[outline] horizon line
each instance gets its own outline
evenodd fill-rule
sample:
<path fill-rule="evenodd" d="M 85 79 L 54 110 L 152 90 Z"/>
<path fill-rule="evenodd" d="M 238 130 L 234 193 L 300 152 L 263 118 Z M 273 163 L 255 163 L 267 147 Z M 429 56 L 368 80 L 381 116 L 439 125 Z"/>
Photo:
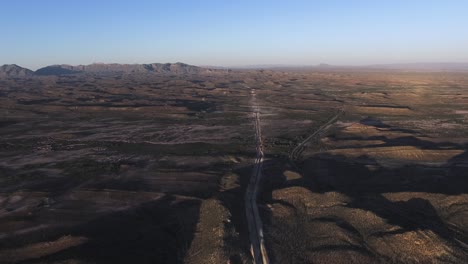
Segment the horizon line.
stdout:
<path fill-rule="evenodd" d="M 419 66 L 454 65 L 462 65 L 468 67 L 468 61 L 464 62 L 437 61 L 429 62 L 404 62 L 384 63 L 386 62 L 367 64 L 331 64 L 327 63 L 305 64 L 276 63 L 262 64 L 223 65 L 209 64 L 192 64 L 178 61 L 176 62 L 163 62 L 141 63 L 130 63 L 108 62 L 95 62 L 87 64 L 69 64 L 65 63 L 59 64 L 53 64 L 42 66 L 35 68 L 24 67 L 16 63 L 8 63 L 0 64 L 2 66 L 15 65 L 22 68 L 34 71 L 47 67 L 56 66 L 69 66 L 74 67 L 96 65 L 136 65 L 159 64 L 182 64 L 206 68 L 214 67 L 215 68 L 251 69 L 256 68 L 276 68 L 280 67 L 291 68 L 314 67 L 320 67 L 324 68 L 328 67 L 343 68 L 363 68 L 368 67 L 391 66 Z"/>

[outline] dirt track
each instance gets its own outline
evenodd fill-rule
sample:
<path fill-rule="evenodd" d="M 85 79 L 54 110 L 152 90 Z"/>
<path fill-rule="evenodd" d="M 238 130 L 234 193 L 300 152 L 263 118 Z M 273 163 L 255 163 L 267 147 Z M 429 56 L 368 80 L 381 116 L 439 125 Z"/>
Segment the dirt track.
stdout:
<path fill-rule="evenodd" d="M 328 130 L 334 123 L 338 120 L 339 116 L 343 114 L 343 110 L 341 110 L 328 121 L 313 133 L 309 136 L 303 141 L 299 143 L 297 147 L 296 147 L 292 150 L 290 155 L 290 159 L 294 160 L 298 158 L 300 156 L 304 149 L 311 140 L 318 138 L 320 138 L 321 134 Z"/>

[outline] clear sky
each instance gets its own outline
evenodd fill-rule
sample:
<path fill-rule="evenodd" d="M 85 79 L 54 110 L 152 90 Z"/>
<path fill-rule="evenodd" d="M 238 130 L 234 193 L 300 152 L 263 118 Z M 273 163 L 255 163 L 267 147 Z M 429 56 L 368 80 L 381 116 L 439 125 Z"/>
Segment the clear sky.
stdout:
<path fill-rule="evenodd" d="M 81 0 L 77 1 L 55 0 L 24 0 L 20 1 L 2 1 L 0 5 L 0 64 L 13 63 L 34 69 L 51 64 L 88 64 L 96 62 L 136 63 L 169 62 L 179 61 L 197 65 L 216 65 L 227 66 L 275 64 L 311 65 L 321 63 L 348 65 L 357 65 L 381 63 L 432 62 L 468 62 L 468 1 L 464 0 L 246 0 L 127 0 Z"/>

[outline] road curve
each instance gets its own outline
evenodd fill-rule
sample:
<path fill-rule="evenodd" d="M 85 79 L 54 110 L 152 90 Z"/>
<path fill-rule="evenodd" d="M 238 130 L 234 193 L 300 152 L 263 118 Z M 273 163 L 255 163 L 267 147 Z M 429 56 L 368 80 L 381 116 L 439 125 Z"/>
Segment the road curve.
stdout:
<path fill-rule="evenodd" d="M 269 260 L 264 241 L 262 222 L 260 216 L 258 208 L 257 201 L 259 186 L 261 182 L 264 157 L 260 120 L 260 114 L 258 106 L 256 102 L 256 97 L 255 89 L 251 89 L 251 106 L 253 113 L 255 133 L 256 143 L 256 157 L 253 172 L 246 190 L 245 199 L 246 216 L 249 232 L 249 236 L 251 244 L 251 252 L 254 264 L 268 264 Z M 251 87 L 245 86 L 247 88 Z"/>

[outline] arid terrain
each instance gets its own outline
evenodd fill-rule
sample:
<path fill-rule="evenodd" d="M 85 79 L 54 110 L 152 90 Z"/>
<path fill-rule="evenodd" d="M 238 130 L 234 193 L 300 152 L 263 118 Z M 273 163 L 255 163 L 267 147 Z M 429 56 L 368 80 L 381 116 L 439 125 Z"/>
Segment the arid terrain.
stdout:
<path fill-rule="evenodd" d="M 323 70 L 210 70 L 182 64 L 149 64 L 140 66 L 96 65 L 77 67 L 50 66 L 33 72 L 11 66 L 0 73 L 0 263 L 191 263 L 252 263 L 244 197 L 258 158 L 257 139 L 254 112 L 258 111 L 263 155 L 261 162 L 262 175 L 257 203 L 262 222 L 266 249 L 270 263 L 468 263 L 468 74 L 461 72 L 430 72 Z"/>

